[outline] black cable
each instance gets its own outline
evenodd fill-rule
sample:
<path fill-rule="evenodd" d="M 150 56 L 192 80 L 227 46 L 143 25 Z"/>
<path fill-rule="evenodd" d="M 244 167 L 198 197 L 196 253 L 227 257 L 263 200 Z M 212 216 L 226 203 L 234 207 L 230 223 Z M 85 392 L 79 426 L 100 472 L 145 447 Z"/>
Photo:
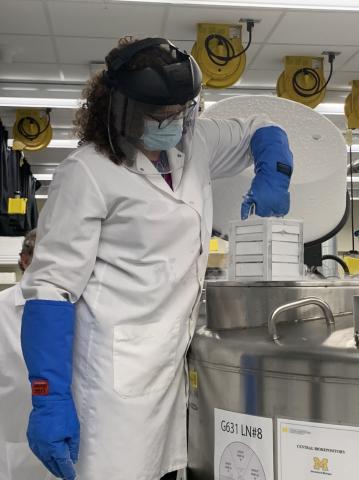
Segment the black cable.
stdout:
<path fill-rule="evenodd" d="M 47 118 L 47 122 L 44 128 L 42 130 L 39 123 L 35 118 L 34 118 L 30 116 L 27 116 L 20 119 L 17 124 L 17 129 L 20 134 L 26 139 L 31 141 L 35 140 L 49 128 L 50 124 L 50 113 L 51 109 L 47 109 L 46 112 Z M 29 121 L 31 125 L 35 125 L 37 130 L 36 133 L 30 133 L 26 131 L 25 122 Z"/>
<path fill-rule="evenodd" d="M 307 67 L 302 68 L 297 70 L 293 76 L 292 81 L 292 85 L 295 92 L 299 96 L 308 98 L 319 94 L 326 88 L 332 77 L 333 73 L 333 63 L 336 55 L 332 52 L 329 56 L 328 60 L 330 64 L 330 72 L 327 80 L 324 85 L 320 88 L 321 79 L 318 73 L 315 69 Z M 300 85 L 298 81 L 298 77 L 302 74 L 311 76 L 314 80 L 314 86 L 307 88 Z"/>
<path fill-rule="evenodd" d="M 248 42 L 245 48 L 241 52 L 235 53 L 235 50 L 230 40 L 223 36 L 219 34 L 212 34 L 207 36 L 205 42 L 205 46 L 206 52 L 210 60 L 216 65 L 222 67 L 226 65 L 232 60 L 241 56 L 247 51 L 251 44 L 252 40 L 252 30 L 254 26 L 254 21 L 247 21 L 247 30 L 249 34 Z M 210 47 L 209 44 L 214 39 L 218 40 L 218 45 L 223 45 L 226 49 L 226 55 L 224 56 L 217 55 Z"/>
<path fill-rule="evenodd" d="M 353 196 L 354 198 L 353 183 L 353 171 L 352 150 L 352 145 L 350 141 L 349 151 L 350 171 L 350 178 L 351 198 L 351 223 L 352 243 L 352 249 L 350 253 L 358 253 L 356 252 L 355 252 L 354 233 L 354 201 Z"/>
<path fill-rule="evenodd" d="M 111 128 L 111 116 L 112 102 L 112 98 L 113 88 L 111 88 L 109 95 L 108 107 L 107 114 L 107 133 L 110 147 L 112 152 L 117 159 L 117 153 L 115 149 L 112 141 Z"/>
<path fill-rule="evenodd" d="M 322 256 L 322 261 L 325 260 L 333 260 L 340 264 L 343 269 L 345 273 L 345 274 L 349 275 L 350 274 L 349 269 L 346 263 L 339 257 L 335 255 L 329 255 L 331 254 Z"/>

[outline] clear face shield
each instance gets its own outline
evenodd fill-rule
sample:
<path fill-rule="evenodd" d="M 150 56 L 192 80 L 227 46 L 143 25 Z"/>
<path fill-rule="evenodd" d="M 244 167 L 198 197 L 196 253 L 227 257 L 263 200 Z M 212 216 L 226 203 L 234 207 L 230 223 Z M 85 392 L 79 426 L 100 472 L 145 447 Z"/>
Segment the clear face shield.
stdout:
<path fill-rule="evenodd" d="M 111 89 L 108 112 L 108 136 L 112 151 L 116 153 L 116 145 L 125 155 L 124 165 L 137 173 L 149 175 L 170 173 L 179 168 L 183 169 L 191 156 L 191 147 L 195 123 L 198 112 L 198 98 L 201 88 L 202 75 L 199 67 L 193 57 L 181 51 L 165 38 L 148 38 L 130 45 L 117 54 L 115 59 L 106 59 L 108 69 L 104 73 L 104 80 Z M 153 60 L 146 66 L 136 68 L 131 66 L 132 59 L 138 54 L 147 49 L 152 49 Z M 160 57 L 162 63 L 157 63 Z"/>
<path fill-rule="evenodd" d="M 118 138 L 120 147 L 126 155 L 125 166 L 130 169 L 143 174 L 162 174 L 170 173 L 176 169 L 184 168 L 186 163 L 190 158 L 190 151 L 196 119 L 198 115 L 198 99 L 189 100 L 183 105 L 153 105 L 140 102 L 124 97 L 121 93 L 114 91 L 111 96 L 111 109 L 114 122 L 113 134 Z M 138 162 L 138 154 L 140 150 L 145 156 L 147 152 L 167 152 L 167 157 L 161 154 L 155 170 L 150 166 L 144 169 L 143 161 Z M 183 156 L 175 155 L 176 161 L 173 161 L 172 149 L 176 149 Z"/>

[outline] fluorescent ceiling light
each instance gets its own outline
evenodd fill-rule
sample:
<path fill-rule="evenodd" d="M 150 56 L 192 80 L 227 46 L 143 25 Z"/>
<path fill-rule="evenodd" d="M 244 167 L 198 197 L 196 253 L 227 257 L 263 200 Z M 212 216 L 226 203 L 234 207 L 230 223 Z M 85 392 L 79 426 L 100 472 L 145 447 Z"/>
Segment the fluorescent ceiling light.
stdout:
<path fill-rule="evenodd" d="M 329 115 L 344 115 L 344 103 L 321 103 L 321 104 L 317 106 L 314 110 L 318 112 L 319 113 Z M 241 94 L 237 93 L 233 92 L 234 93 L 220 93 L 220 95 L 224 96 L 228 96 L 235 97 L 233 96 L 238 96 Z M 213 101 L 205 101 L 205 108 L 207 108 L 213 104 L 217 102 Z M 248 94 L 245 95 L 248 96 Z"/>
<path fill-rule="evenodd" d="M 47 199 L 48 197 L 48 195 L 42 194 L 35 194 L 35 198 L 38 199 Z"/>
<path fill-rule="evenodd" d="M 55 139 L 51 140 L 47 148 L 68 148 L 73 149 L 77 148 L 79 140 L 77 139 Z"/>
<path fill-rule="evenodd" d="M 78 141 L 80 140 L 74 139 L 53 139 L 46 148 L 64 148 L 75 149 L 78 145 Z M 13 139 L 9 139 L 7 144 L 11 147 L 13 143 Z"/>
<path fill-rule="evenodd" d="M 0 106 L 11 107 L 23 107 L 46 108 L 52 108 L 75 109 L 79 108 L 84 101 L 80 99 L 58 98 L 34 98 L 12 97 L 0 97 Z M 344 115 L 344 103 L 323 103 L 314 109 L 318 112 L 323 114 Z M 217 102 L 211 101 L 205 101 L 205 108 Z M 70 90 L 53 89 L 52 91 L 70 92 Z M 239 94 L 234 93 L 227 94 L 223 93 L 223 95 L 235 96 Z M 10 90 L 13 87 L 4 87 L 2 88 Z M 80 90 L 71 90 L 72 92 L 77 92 Z M 30 88 L 26 88 L 26 90 L 30 90 Z"/>
<path fill-rule="evenodd" d="M 353 183 L 358 183 L 359 181 L 359 177 L 354 177 L 353 175 Z M 347 176 L 347 181 L 350 182 L 350 178 L 351 180 L 350 176 Z"/>
<path fill-rule="evenodd" d="M 69 89 L 61 88 L 47 88 L 46 90 L 50 92 L 58 92 L 67 93 L 71 92 L 72 93 L 77 93 L 82 92 L 82 89 L 68 88 Z"/>
<path fill-rule="evenodd" d="M 359 6 L 357 0 L 291 0 L 253 0 L 249 1 L 233 0 L 165 0 L 126 0 L 132 2 L 169 5 L 182 5 L 213 6 L 250 7 L 271 8 L 296 9 L 315 10 L 331 10 L 354 11 L 359 11 Z"/>
<path fill-rule="evenodd" d="M 30 87 L 1 87 L 2 90 L 9 91 L 38 91 L 38 88 Z"/>
<path fill-rule="evenodd" d="M 72 99 L 50 98 L 33 98 L 11 97 L 0 97 L 0 106 L 13 107 L 24 107 L 47 108 L 63 108 L 76 109 L 80 107 L 82 102 L 78 99 Z"/>
<path fill-rule="evenodd" d="M 49 181 L 51 181 L 53 178 L 53 174 L 44 174 L 36 173 L 32 175 L 38 180 Z"/>

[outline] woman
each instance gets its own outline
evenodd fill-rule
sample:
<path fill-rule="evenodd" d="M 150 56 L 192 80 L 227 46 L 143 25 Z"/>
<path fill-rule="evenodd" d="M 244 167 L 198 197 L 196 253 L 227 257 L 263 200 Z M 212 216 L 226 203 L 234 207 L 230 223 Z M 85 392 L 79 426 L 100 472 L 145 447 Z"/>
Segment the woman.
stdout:
<path fill-rule="evenodd" d="M 262 117 L 253 117 L 245 121 L 197 119 L 197 100 L 201 86 L 201 73 L 194 59 L 164 39 L 122 40 L 106 57 L 107 70 L 93 79 L 85 91 L 86 102 L 76 118 L 81 144 L 58 168 L 39 222 L 36 254 L 21 284 L 27 302 L 23 317 L 22 344 L 32 386 L 33 411 L 30 417 L 28 435 L 31 448 L 55 476 L 69 480 L 75 478 L 74 463 L 79 480 L 155 480 L 186 466 L 186 353 L 194 331 L 200 295 L 206 268 L 212 225 L 211 179 L 235 174 L 250 165 L 254 157 L 257 174 L 242 207 L 244 218 L 253 204 L 260 215 L 284 215 L 289 209 L 288 190 L 292 161 L 285 132 Z"/>

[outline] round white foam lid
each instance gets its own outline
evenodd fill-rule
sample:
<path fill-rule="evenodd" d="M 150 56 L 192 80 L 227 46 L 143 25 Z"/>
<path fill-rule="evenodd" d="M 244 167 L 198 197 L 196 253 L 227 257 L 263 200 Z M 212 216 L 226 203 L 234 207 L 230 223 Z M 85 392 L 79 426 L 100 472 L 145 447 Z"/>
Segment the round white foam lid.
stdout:
<path fill-rule="evenodd" d="M 344 139 L 339 129 L 326 118 L 317 112 L 301 104 L 288 100 L 270 96 L 238 96 L 219 101 L 204 112 L 203 116 L 211 118 L 245 118 L 254 114 L 267 114 L 272 121 L 284 128 L 287 133 L 294 160 L 294 170 L 290 187 L 291 201 L 290 213 L 284 218 L 302 219 L 304 224 L 304 243 L 320 240 L 336 228 L 345 215 L 346 203 L 347 150 Z M 240 207 L 243 196 L 249 189 L 254 173 L 252 166 L 234 177 L 213 180 L 214 219 L 213 228 L 224 234 L 228 234 L 229 221 L 240 219 Z"/>

